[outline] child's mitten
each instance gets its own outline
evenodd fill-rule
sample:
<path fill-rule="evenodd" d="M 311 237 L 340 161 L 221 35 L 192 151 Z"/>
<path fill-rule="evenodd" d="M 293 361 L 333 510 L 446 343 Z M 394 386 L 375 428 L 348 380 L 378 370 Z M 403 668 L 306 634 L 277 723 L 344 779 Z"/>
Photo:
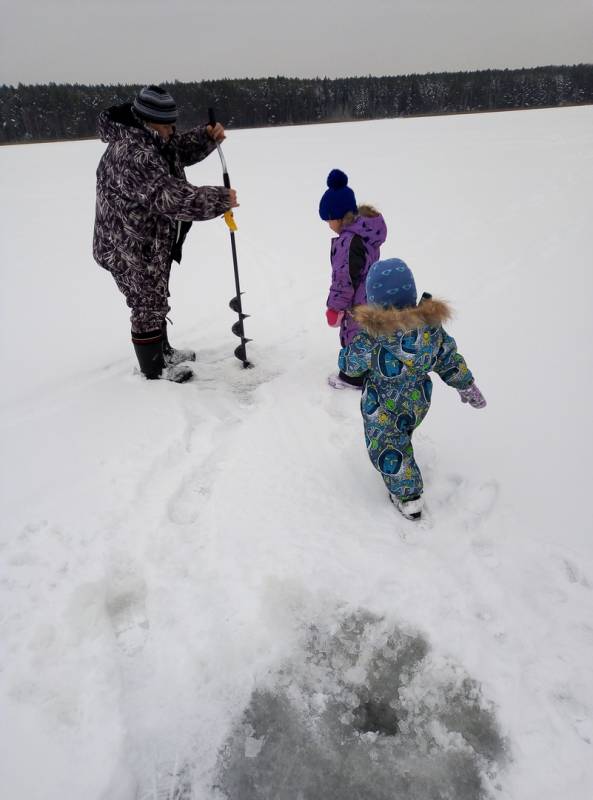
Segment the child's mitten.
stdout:
<path fill-rule="evenodd" d="M 475 382 L 465 389 L 458 389 L 459 394 L 463 403 L 468 403 L 473 407 L 479 409 L 484 408 L 487 404 L 485 399 L 475 383 Z"/>
<path fill-rule="evenodd" d="M 344 315 L 344 311 L 337 311 L 333 309 L 329 308 L 326 311 L 326 316 L 329 327 L 339 327 L 341 324 Z"/>

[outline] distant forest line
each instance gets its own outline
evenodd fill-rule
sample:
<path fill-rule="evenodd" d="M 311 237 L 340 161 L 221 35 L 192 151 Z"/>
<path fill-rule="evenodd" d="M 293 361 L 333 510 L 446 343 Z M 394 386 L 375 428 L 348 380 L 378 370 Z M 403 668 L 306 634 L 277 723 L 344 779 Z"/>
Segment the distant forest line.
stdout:
<path fill-rule="evenodd" d="M 180 110 L 180 125 L 182 129 L 207 121 L 207 109 L 214 105 L 219 120 L 228 128 L 242 128 L 390 118 L 395 117 L 534 108 L 593 103 L 593 64 L 518 69 L 419 74 L 400 76 L 302 79 L 279 77 L 162 83 L 173 95 Z M 130 100 L 141 87 L 137 85 L 88 85 L 52 83 L 45 85 L 0 86 L 0 143 L 9 143 L 87 138 L 96 136 L 98 113 L 104 108 Z"/>

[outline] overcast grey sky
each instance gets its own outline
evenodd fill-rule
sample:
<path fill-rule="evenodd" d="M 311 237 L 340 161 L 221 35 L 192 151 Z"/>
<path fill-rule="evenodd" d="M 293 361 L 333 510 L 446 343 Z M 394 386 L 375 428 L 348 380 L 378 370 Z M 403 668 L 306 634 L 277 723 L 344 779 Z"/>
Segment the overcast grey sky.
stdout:
<path fill-rule="evenodd" d="M 200 0 L 0 0 L 0 83 L 78 82 L 83 83 L 138 83 L 230 77 L 255 77 L 281 74 L 295 77 L 373 75 L 593 62 L 593 0 L 341 0 L 334 2 L 327 0 L 221 0 L 217 3 Z"/>

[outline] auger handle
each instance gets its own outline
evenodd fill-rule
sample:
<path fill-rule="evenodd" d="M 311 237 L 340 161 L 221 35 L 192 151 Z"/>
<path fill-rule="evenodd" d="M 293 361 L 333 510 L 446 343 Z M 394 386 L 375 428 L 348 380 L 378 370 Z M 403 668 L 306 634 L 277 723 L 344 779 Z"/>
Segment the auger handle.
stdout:
<path fill-rule="evenodd" d="M 216 141 L 216 146 L 221 160 L 223 172 L 223 181 L 225 188 L 231 188 L 230 178 L 222 150 L 220 144 Z M 208 110 L 209 125 L 213 127 L 215 126 L 217 121 L 215 111 L 213 107 L 209 107 Z"/>

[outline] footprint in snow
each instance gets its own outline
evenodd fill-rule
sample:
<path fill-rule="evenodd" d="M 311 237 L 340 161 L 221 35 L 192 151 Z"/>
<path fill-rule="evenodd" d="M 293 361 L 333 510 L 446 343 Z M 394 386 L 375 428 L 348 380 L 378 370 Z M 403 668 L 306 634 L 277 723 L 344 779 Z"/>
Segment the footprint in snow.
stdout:
<path fill-rule="evenodd" d="M 463 508 L 466 524 L 474 526 L 482 522 L 485 518 L 489 516 L 497 501 L 499 493 L 499 485 L 497 481 L 492 480 L 483 483 L 476 488 L 472 488 L 465 496 L 463 502 Z"/>
<path fill-rule="evenodd" d="M 471 545 L 476 555 L 489 567 L 494 568 L 500 566 L 500 561 L 496 553 L 496 548 L 494 542 L 488 538 L 476 538 L 472 540 Z"/>
<path fill-rule="evenodd" d="M 563 563 L 567 579 L 572 584 L 578 584 L 587 589 L 591 589 L 591 584 L 585 574 L 580 567 L 567 559 L 563 559 Z"/>
<path fill-rule="evenodd" d="M 138 788 L 134 800 L 193 800 L 196 796 L 193 792 L 189 767 L 185 765 L 181 767 L 174 765 L 161 765 L 153 769 L 149 779 L 144 786 Z"/>
<path fill-rule="evenodd" d="M 195 523 L 199 517 L 202 504 L 207 500 L 211 492 L 211 480 L 205 478 L 206 474 L 211 475 L 205 468 L 195 472 L 190 479 L 184 482 L 168 503 L 167 513 L 170 521 L 178 525 L 190 525 Z"/>
<path fill-rule="evenodd" d="M 452 511 L 460 507 L 461 503 L 460 495 L 464 484 L 464 480 L 461 475 L 453 474 L 446 474 L 438 475 L 433 478 L 430 470 L 423 470 L 425 477 L 427 498 L 429 495 L 432 503 L 435 508 L 443 507 Z"/>
<path fill-rule="evenodd" d="M 590 745 L 593 741 L 593 709 L 575 697 L 568 687 L 560 687 L 557 691 L 553 693 L 552 697 L 560 712 L 563 716 L 567 718 L 571 726 L 581 740 Z"/>
<path fill-rule="evenodd" d="M 108 581 L 106 589 L 106 606 L 108 615 L 113 628 L 118 646 L 122 652 L 129 656 L 133 656 L 142 650 L 146 642 L 150 626 L 146 611 L 146 585 L 143 577 L 136 572 L 132 563 L 124 561 L 116 566 Z"/>

